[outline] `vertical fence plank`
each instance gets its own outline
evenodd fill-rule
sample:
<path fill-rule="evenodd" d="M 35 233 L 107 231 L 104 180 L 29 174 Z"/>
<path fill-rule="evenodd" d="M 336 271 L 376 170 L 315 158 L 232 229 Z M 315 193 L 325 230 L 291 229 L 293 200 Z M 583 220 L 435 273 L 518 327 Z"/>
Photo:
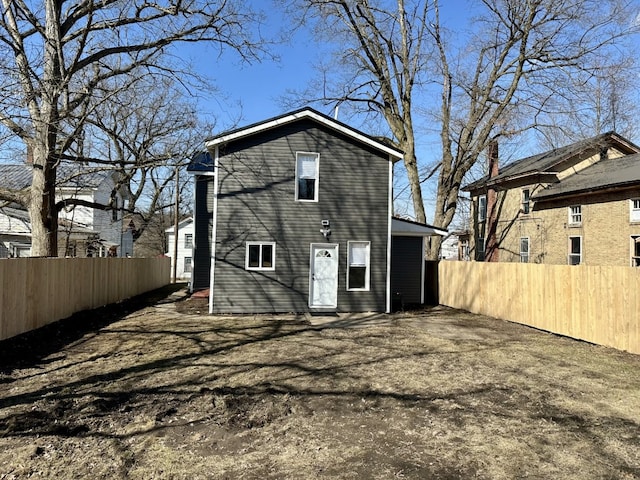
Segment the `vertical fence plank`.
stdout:
<path fill-rule="evenodd" d="M 438 265 L 439 296 L 441 304 L 478 313 L 521 323 L 563 335 L 640 354 L 640 269 L 629 267 L 604 267 L 507 263 L 464 262 L 446 261 Z"/>
<path fill-rule="evenodd" d="M 170 280 L 169 258 L 130 259 L 110 258 L 18 258 L 20 259 L 0 259 L 0 341 L 37 328 L 69 316 L 76 312 L 98 307 L 123 300 L 168 284 Z"/>

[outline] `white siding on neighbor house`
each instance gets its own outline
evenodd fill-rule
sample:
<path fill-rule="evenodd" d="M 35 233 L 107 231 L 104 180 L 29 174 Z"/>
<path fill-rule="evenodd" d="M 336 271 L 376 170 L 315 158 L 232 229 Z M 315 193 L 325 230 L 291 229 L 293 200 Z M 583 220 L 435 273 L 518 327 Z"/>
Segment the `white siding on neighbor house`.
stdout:
<path fill-rule="evenodd" d="M 60 218 L 64 218 L 70 220 L 76 224 L 90 228 L 99 234 L 100 240 L 116 245 L 121 246 L 123 242 L 123 235 L 122 212 L 118 210 L 117 220 L 113 220 L 114 211 L 110 210 L 95 209 L 80 205 L 68 210 L 63 209 L 60 213 Z M 68 189 L 62 191 L 55 196 L 57 201 L 63 198 L 74 198 L 104 205 L 109 203 L 111 192 L 114 186 L 114 182 L 110 177 L 106 177 L 104 181 L 96 189 L 84 189 L 76 191 Z M 121 257 L 131 253 L 120 247 L 116 253 Z M 123 206 L 123 201 L 121 196 L 117 193 L 117 199 L 119 208 Z"/>
<path fill-rule="evenodd" d="M 188 246 L 187 237 L 189 234 L 193 245 L 194 231 L 194 227 L 193 220 L 191 219 L 180 223 L 178 230 L 178 245 L 177 256 L 178 260 L 176 274 L 177 278 L 186 279 L 191 278 L 191 272 L 185 272 L 185 259 L 191 259 L 191 266 L 193 266 L 193 261 L 192 259 L 193 251 L 192 247 Z M 174 262 L 173 258 L 174 254 L 174 238 L 173 227 L 166 230 L 167 248 L 167 253 L 165 254 L 171 258 L 171 274 L 173 275 Z"/>
<path fill-rule="evenodd" d="M 30 226 L 27 221 L 17 218 L 9 216 L 5 214 L 0 210 L 0 234 L 9 234 L 7 233 L 16 234 L 31 234 Z"/>

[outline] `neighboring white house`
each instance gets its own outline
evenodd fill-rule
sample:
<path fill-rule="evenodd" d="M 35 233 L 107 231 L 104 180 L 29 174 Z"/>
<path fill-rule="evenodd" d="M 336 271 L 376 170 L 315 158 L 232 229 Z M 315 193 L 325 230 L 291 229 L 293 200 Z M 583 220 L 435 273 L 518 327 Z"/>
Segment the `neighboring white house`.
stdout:
<path fill-rule="evenodd" d="M 58 255 L 75 257 L 94 256 L 133 256 L 133 241 L 131 228 L 123 228 L 122 213 L 124 199 L 122 191 L 117 191 L 114 196 L 117 209 L 105 210 L 85 205 L 70 205 L 61 209 L 58 218 Z M 58 177 L 60 183 L 56 193 L 56 203 L 66 199 L 82 200 L 90 204 L 108 205 L 116 184 L 113 172 L 101 171 L 74 170 L 60 167 Z M 14 204 L 0 208 L 0 258 L 24 256 L 30 256 L 31 234 L 29 215 L 23 207 Z M 18 190 L 29 187 L 31 180 L 31 165 L 27 164 L 0 165 L 0 187 Z"/>
<path fill-rule="evenodd" d="M 189 217 L 178 223 L 178 240 L 177 259 L 176 278 L 183 279 L 190 279 L 192 270 L 194 228 L 193 217 Z M 167 251 L 166 255 L 171 258 L 171 272 L 174 272 L 174 253 L 175 243 L 174 226 L 165 230 L 167 242 Z"/>

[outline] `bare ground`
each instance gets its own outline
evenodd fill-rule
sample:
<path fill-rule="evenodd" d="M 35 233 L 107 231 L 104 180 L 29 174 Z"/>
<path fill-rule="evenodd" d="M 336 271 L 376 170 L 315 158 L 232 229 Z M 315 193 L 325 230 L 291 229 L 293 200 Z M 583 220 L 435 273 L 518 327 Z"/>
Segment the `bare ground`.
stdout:
<path fill-rule="evenodd" d="M 0 479 L 47 478 L 74 479 L 326 478 L 499 479 L 622 479 L 640 478 L 640 357 L 544 333 L 518 325 L 441 307 L 406 313 L 331 318 L 284 316 L 205 316 L 205 299 L 181 299 L 168 288 L 132 302 L 83 314 L 25 336 L 0 343 Z"/>

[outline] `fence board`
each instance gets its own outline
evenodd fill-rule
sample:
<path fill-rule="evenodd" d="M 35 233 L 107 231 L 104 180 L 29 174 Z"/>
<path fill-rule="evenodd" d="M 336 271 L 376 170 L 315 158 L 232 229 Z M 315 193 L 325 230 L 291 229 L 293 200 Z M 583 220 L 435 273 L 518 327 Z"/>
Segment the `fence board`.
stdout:
<path fill-rule="evenodd" d="M 170 282 L 170 259 L 166 258 L 132 259 L 114 258 L 19 258 L 17 259 L 0 259 L 0 341 L 37 328 L 69 316 L 76 312 L 102 306 L 120 301 L 163 286 Z"/>
<path fill-rule="evenodd" d="M 575 266 L 507 263 L 471 262 L 441 261 L 438 266 L 439 299 L 441 304 L 520 323 L 544 330 L 614 348 L 640 354 L 640 269 L 631 267 Z"/>

